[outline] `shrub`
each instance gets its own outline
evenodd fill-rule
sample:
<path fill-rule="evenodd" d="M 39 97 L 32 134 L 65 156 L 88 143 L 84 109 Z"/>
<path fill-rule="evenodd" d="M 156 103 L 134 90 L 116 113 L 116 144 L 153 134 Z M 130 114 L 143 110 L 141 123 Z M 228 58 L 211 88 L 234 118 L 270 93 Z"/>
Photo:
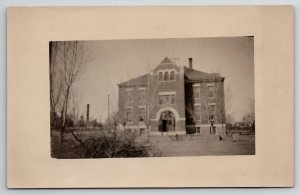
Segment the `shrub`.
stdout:
<path fill-rule="evenodd" d="M 76 156 L 80 158 L 111 158 L 132 157 L 146 157 L 155 155 L 151 150 L 151 146 L 142 145 L 135 142 L 135 136 L 131 133 L 125 133 L 119 134 L 112 133 L 99 137 L 93 137 L 91 136 L 84 141 L 85 142 L 79 145 L 75 149 Z"/>

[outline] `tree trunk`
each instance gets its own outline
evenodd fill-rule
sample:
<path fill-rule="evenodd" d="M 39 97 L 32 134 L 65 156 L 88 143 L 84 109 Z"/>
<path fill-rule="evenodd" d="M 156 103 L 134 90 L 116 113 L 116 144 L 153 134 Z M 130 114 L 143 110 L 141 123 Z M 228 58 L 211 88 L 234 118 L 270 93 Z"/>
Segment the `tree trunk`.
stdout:
<path fill-rule="evenodd" d="M 146 133 L 148 134 L 147 137 L 148 135 L 147 140 L 148 144 L 150 141 L 150 128 L 148 126 L 147 130 L 148 132 Z"/>
<path fill-rule="evenodd" d="M 57 158 L 63 158 L 63 148 L 64 136 L 64 132 L 62 124 L 60 127 L 60 135 L 59 139 L 60 137 L 59 144 L 59 157 Z"/>

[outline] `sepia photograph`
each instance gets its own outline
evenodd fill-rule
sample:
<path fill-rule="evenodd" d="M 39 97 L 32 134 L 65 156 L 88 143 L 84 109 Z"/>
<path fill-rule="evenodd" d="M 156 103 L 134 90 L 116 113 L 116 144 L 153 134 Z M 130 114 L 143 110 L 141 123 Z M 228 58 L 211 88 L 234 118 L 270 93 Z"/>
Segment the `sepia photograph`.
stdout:
<path fill-rule="evenodd" d="M 292 187 L 294 183 L 294 116 L 294 7 L 284 6 L 142 6 L 38 7 L 13 7 L 7 10 L 7 152 L 7 188 L 181 188 L 212 187 Z"/>
<path fill-rule="evenodd" d="M 50 79 L 51 157 L 56 158 L 108 158 L 141 157 L 190 156 L 215 155 L 255 155 L 255 119 L 254 96 L 254 36 L 247 37 L 226 37 L 177 39 L 79 41 L 53 41 L 49 43 L 50 67 Z"/>

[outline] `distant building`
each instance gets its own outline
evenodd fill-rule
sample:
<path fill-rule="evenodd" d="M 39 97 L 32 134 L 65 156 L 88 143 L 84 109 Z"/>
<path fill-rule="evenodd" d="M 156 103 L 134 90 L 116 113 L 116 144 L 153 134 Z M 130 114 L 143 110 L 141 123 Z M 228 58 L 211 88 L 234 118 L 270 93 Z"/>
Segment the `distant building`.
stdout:
<path fill-rule="evenodd" d="M 224 92 L 224 78 L 217 73 L 210 74 L 193 69 L 192 58 L 189 58 L 189 67 L 179 67 L 167 57 L 149 73 L 119 84 L 119 108 L 125 128 L 131 130 L 136 130 L 145 131 L 149 123 L 150 134 L 160 134 L 165 132 L 167 134 L 180 134 L 193 133 L 197 132 L 201 134 L 224 134 L 226 120 L 225 117 Z"/>

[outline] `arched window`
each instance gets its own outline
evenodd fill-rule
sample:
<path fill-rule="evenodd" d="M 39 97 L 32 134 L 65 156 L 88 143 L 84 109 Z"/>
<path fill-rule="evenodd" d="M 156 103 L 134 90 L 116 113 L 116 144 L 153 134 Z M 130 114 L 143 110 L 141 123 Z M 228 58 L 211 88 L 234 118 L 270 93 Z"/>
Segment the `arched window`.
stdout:
<path fill-rule="evenodd" d="M 161 72 L 159 72 L 159 81 L 162 81 L 163 79 L 163 73 Z"/>
<path fill-rule="evenodd" d="M 169 80 L 169 76 L 168 72 L 165 72 L 165 79 L 163 80 Z"/>
<path fill-rule="evenodd" d="M 174 80 L 175 78 L 174 71 L 171 71 L 170 76 L 170 80 Z"/>

